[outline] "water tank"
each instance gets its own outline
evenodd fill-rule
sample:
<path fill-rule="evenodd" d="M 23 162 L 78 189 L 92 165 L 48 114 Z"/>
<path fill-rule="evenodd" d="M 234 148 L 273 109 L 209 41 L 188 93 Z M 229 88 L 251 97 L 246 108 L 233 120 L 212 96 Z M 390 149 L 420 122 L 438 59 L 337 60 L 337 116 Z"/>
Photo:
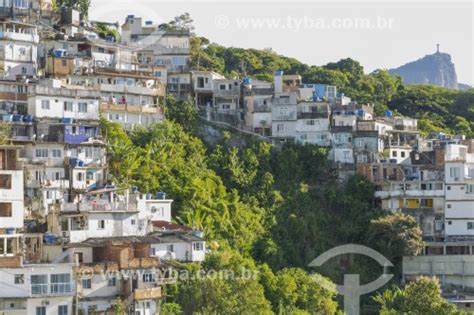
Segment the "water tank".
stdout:
<path fill-rule="evenodd" d="M 275 76 L 282 76 L 284 73 L 284 71 L 282 70 L 276 70 L 275 72 Z"/>
<path fill-rule="evenodd" d="M 393 117 L 393 112 L 389 110 L 385 110 L 384 112 L 384 116 L 387 117 Z"/>
<path fill-rule="evenodd" d="M 245 79 L 244 77 L 242 81 L 244 85 L 251 85 L 252 83 L 252 79 L 247 77 Z"/>
<path fill-rule="evenodd" d="M 49 233 L 45 233 L 44 236 L 44 242 L 47 244 L 55 244 L 57 242 L 58 238 L 56 235 Z"/>
<path fill-rule="evenodd" d="M 164 192 L 159 192 L 156 194 L 156 198 L 159 200 L 163 200 L 166 199 L 166 193 Z"/>
<path fill-rule="evenodd" d="M 153 25 L 153 21 L 149 20 L 147 20 L 146 22 L 145 20 L 145 25 L 149 26 L 152 25 Z"/>

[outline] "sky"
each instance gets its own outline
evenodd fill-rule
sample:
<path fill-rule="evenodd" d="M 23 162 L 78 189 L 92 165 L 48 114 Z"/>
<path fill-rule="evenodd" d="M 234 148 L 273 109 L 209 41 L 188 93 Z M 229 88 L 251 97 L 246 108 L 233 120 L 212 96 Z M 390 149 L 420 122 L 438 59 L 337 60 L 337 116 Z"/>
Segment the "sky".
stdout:
<path fill-rule="evenodd" d="M 449 53 L 456 68 L 459 82 L 474 85 L 474 0 L 460 1 L 391 1 L 387 0 L 367 1 L 348 0 L 344 1 L 295 1 L 267 0 L 255 1 L 245 0 L 237 1 L 225 0 L 215 1 L 181 0 L 168 1 L 154 0 L 92 0 L 90 15 L 91 20 L 98 20 L 123 23 L 127 15 L 140 16 L 155 23 L 164 23 L 185 12 L 190 13 L 197 34 L 224 46 L 261 49 L 270 48 L 277 53 L 294 58 L 311 65 L 322 65 L 348 57 L 360 62 L 368 73 L 376 69 L 393 68 L 435 52 L 439 43 L 441 52 Z"/>

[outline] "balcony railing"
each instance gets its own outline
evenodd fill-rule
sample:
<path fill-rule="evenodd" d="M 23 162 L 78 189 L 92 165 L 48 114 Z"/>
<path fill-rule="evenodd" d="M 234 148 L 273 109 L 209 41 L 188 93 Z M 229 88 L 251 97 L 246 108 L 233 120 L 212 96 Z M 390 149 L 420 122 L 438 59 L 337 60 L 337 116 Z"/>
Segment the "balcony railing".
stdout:
<path fill-rule="evenodd" d="M 99 201 L 87 201 L 89 202 L 71 203 L 64 203 L 62 206 L 62 211 L 65 212 L 95 212 L 93 211 L 100 212 L 136 212 L 138 208 L 137 209 L 137 204 L 133 203 L 128 203 L 121 201 L 117 202 Z"/>

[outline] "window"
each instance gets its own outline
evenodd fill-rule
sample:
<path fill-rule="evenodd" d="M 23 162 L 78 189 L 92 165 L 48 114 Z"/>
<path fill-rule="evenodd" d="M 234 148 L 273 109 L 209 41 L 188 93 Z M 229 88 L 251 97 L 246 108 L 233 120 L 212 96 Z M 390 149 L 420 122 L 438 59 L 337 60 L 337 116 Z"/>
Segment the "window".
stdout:
<path fill-rule="evenodd" d="M 78 112 L 83 113 L 87 113 L 87 108 L 88 104 L 83 102 L 79 102 L 78 105 Z"/>
<path fill-rule="evenodd" d="M 169 244 L 168 246 L 167 244 L 167 251 L 170 252 L 174 252 L 174 245 L 173 244 Z"/>
<path fill-rule="evenodd" d="M 467 222 L 467 229 L 469 230 L 473 230 L 474 228 L 474 222 Z"/>
<path fill-rule="evenodd" d="M 12 175 L 0 174 L 0 189 L 11 189 L 12 179 Z"/>
<path fill-rule="evenodd" d="M 50 283 L 51 293 L 67 293 L 71 292 L 71 278 L 70 274 L 51 274 L 50 279 Z"/>
<path fill-rule="evenodd" d="M 226 85 L 224 84 L 220 84 L 219 86 L 219 90 L 226 90 Z"/>
<path fill-rule="evenodd" d="M 28 88 L 27 86 L 19 85 L 17 87 L 17 92 L 20 94 L 24 94 L 28 92 Z"/>
<path fill-rule="evenodd" d="M 460 179 L 460 168 L 458 167 L 451 167 L 450 170 L 450 177 L 456 180 L 456 181 Z"/>
<path fill-rule="evenodd" d="M 66 305 L 59 305 L 58 308 L 58 315 L 68 315 L 68 306 Z"/>
<path fill-rule="evenodd" d="M 451 190 L 451 186 L 447 186 L 447 190 Z"/>
<path fill-rule="evenodd" d="M 204 248 L 204 244 L 201 242 L 195 242 L 197 243 L 193 243 L 193 249 L 196 251 L 202 251 Z"/>
<path fill-rule="evenodd" d="M 12 217 L 12 204 L 10 203 L 6 203 L 2 202 L 1 204 L 0 202 L 0 217 Z"/>
<path fill-rule="evenodd" d="M 17 284 L 24 284 L 24 275 L 22 274 L 15 274 L 14 277 L 14 283 Z"/>
<path fill-rule="evenodd" d="M 85 277 L 83 280 L 82 278 L 82 288 L 85 289 L 91 289 L 91 279 L 89 278 L 86 279 Z"/>
<path fill-rule="evenodd" d="M 447 204 L 447 208 L 450 209 L 451 209 L 451 204 Z"/>
<path fill-rule="evenodd" d="M 282 124 L 278 124 L 277 127 L 277 131 L 282 132 L 280 131 L 284 131 L 284 125 Z"/>
<path fill-rule="evenodd" d="M 313 120 L 307 120 L 306 124 L 309 125 L 315 125 L 315 121 Z"/>
<path fill-rule="evenodd" d="M 406 152 L 402 151 L 401 153 L 401 157 L 404 158 L 406 157 Z"/>
<path fill-rule="evenodd" d="M 31 281 L 30 279 L 31 285 L 31 290 L 32 294 L 37 294 L 39 295 L 48 293 L 48 279 L 47 275 L 31 275 Z"/>
<path fill-rule="evenodd" d="M 360 163 L 366 163 L 368 162 L 368 158 L 367 155 L 358 155 L 357 158 L 357 162 Z"/>
<path fill-rule="evenodd" d="M 36 315 L 46 315 L 46 307 L 44 306 L 40 306 L 42 307 L 36 307 Z"/>
<path fill-rule="evenodd" d="M 60 158 L 62 157 L 62 153 L 60 149 L 52 149 L 51 151 L 53 159 L 54 158 Z"/>
<path fill-rule="evenodd" d="M 397 157 L 398 156 L 398 152 L 396 151 L 392 151 L 392 157 Z"/>
<path fill-rule="evenodd" d="M 105 229 L 105 220 L 99 220 L 98 223 L 98 229 Z"/>
<path fill-rule="evenodd" d="M 136 220 L 134 219 L 131 220 L 131 225 L 136 225 Z"/>
<path fill-rule="evenodd" d="M 26 67 L 22 67 L 22 74 L 25 75 L 27 74 L 27 68 Z"/>
<path fill-rule="evenodd" d="M 50 101 L 48 100 L 42 100 L 41 103 L 41 109 L 48 110 L 50 109 Z"/>
<path fill-rule="evenodd" d="M 113 278 L 109 278 L 108 282 L 108 286 L 111 287 L 116 287 L 116 281 L 117 283 L 116 279 L 117 281 L 116 277 L 111 277 Z"/>
<path fill-rule="evenodd" d="M 197 87 L 200 88 L 204 88 L 204 78 L 200 77 L 198 78 L 197 79 Z"/>
<path fill-rule="evenodd" d="M 48 156 L 48 149 L 44 149 L 44 148 L 42 149 L 37 149 L 35 150 L 35 154 L 37 158 L 47 158 Z"/>
<path fill-rule="evenodd" d="M 279 110 L 279 114 L 282 116 L 287 116 L 288 114 L 288 108 L 286 107 L 281 107 Z"/>
<path fill-rule="evenodd" d="M 64 104 L 64 111 L 67 111 L 72 112 L 73 110 L 73 102 L 69 101 L 65 101 Z"/>
<path fill-rule="evenodd" d="M 474 192 L 474 184 L 467 184 L 466 191 L 466 193 L 473 194 Z"/>
<path fill-rule="evenodd" d="M 154 278 L 152 273 L 144 273 L 143 276 L 143 282 L 145 283 L 149 283 L 154 282 Z"/>
<path fill-rule="evenodd" d="M 83 173 L 77 173 L 77 177 L 76 175 L 77 181 L 78 181 L 82 182 L 83 180 L 83 176 L 84 178 Z"/>

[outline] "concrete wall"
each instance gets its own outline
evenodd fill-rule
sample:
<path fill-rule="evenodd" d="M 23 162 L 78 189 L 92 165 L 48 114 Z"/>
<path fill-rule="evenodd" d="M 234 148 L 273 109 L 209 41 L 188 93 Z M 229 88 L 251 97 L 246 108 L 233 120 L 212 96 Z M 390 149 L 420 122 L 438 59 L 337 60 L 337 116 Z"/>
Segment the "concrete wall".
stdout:
<path fill-rule="evenodd" d="M 11 177 L 11 188 L 0 189 L 0 203 L 11 203 L 11 216 L 7 217 L 0 217 L 0 228 L 22 228 L 24 223 L 24 184 L 23 171 L 13 171 L 1 170 L 0 173 L 2 175 L 6 175 Z"/>
<path fill-rule="evenodd" d="M 443 285 L 454 285 L 474 289 L 474 256 L 464 255 L 447 255 L 445 256 L 429 256 L 407 257 L 403 257 L 403 276 L 408 279 L 409 279 L 424 275 L 431 276 L 437 276 Z"/>
<path fill-rule="evenodd" d="M 98 100 L 88 99 L 82 98 L 79 100 L 74 97 L 44 96 L 46 95 L 37 95 L 29 99 L 28 106 L 28 113 L 39 118 L 45 117 L 56 118 L 71 118 L 78 119 L 99 120 L 99 104 Z M 87 112 L 79 112 L 78 103 L 87 103 Z M 72 111 L 65 110 L 64 102 L 72 102 L 73 106 Z M 49 101 L 49 109 L 42 109 L 42 101 Z"/>

